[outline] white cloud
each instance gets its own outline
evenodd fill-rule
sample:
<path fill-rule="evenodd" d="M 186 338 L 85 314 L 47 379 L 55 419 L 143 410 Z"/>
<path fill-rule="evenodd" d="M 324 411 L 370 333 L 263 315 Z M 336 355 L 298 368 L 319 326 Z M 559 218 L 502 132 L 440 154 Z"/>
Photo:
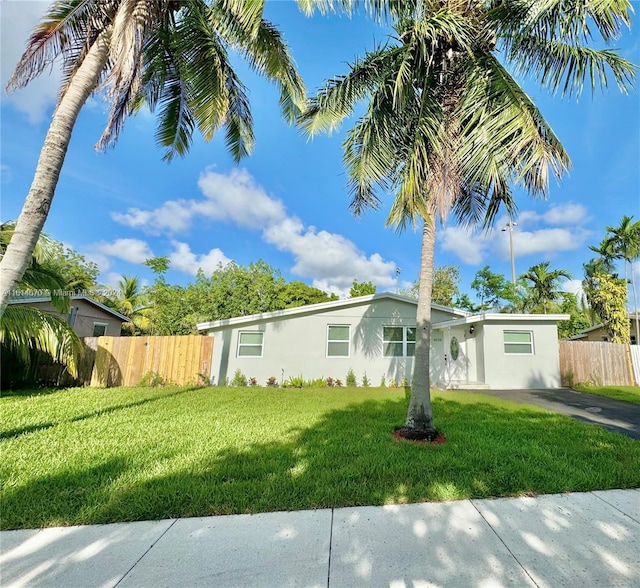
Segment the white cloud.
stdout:
<path fill-rule="evenodd" d="M 134 208 L 128 209 L 127 213 L 112 213 L 113 220 L 121 224 L 134 228 L 140 229 L 149 234 L 158 235 L 165 231 L 172 233 L 179 233 L 189 228 L 193 214 L 193 200 L 179 200 L 173 201 L 171 200 L 166 202 L 160 207 L 151 211 L 147 211 Z"/>
<path fill-rule="evenodd" d="M 395 286 L 394 272 L 397 265 L 391 261 L 384 261 L 380 255 L 375 253 L 367 257 L 353 242 L 341 235 L 317 229 L 313 226 L 306 228 L 300 220 L 291 216 L 280 223 L 265 229 L 263 236 L 264 240 L 282 250 L 292 253 L 296 262 L 291 270 L 294 275 L 313 277 L 313 285 L 323 290 L 343 296 L 348 295 L 353 280 L 368 281 L 381 288 Z"/>
<path fill-rule="evenodd" d="M 202 269 L 205 275 L 210 275 L 217 269 L 219 265 L 227 265 L 231 260 L 225 256 L 223 252 L 218 248 L 212 249 L 207 254 L 197 255 L 192 252 L 188 244 L 181 242 L 173 241 L 174 251 L 169 255 L 170 267 L 191 275 L 196 275 L 199 269 Z"/>
<path fill-rule="evenodd" d="M 102 279 L 103 283 L 114 290 L 119 291 L 119 283 L 123 278 L 122 274 L 115 272 L 108 272 Z"/>
<path fill-rule="evenodd" d="M 101 242 L 94 245 L 93 248 L 96 252 L 105 256 L 118 258 L 131 263 L 142 263 L 154 255 L 148 244 L 144 241 L 137 239 L 118 239 L 110 243 L 106 242 Z"/>
<path fill-rule="evenodd" d="M 48 2 L 3 2 L 1 10 L 1 38 L 0 65 L 2 88 L 5 88 L 8 80 L 26 47 L 26 43 L 31 31 L 43 15 L 50 4 Z M 37 78 L 29 83 L 26 88 L 6 94 L 2 92 L 2 101 L 13 106 L 17 110 L 26 114 L 31 123 L 36 124 L 44 120 L 48 108 L 55 104 L 61 77 L 58 67 L 54 67 L 50 73 L 46 70 Z"/>
<path fill-rule="evenodd" d="M 580 204 L 570 204 L 554 206 L 548 211 L 542 215 L 542 219 L 548 224 L 555 225 L 564 225 L 568 224 L 573 225 L 581 223 L 587 220 L 588 216 L 586 208 Z"/>
<path fill-rule="evenodd" d="M 564 291 L 572 293 L 576 296 L 579 304 L 581 304 L 583 297 L 584 292 L 581 280 L 577 279 L 570 280 L 565 280 L 562 285 Z"/>
<path fill-rule="evenodd" d="M 557 252 L 579 249 L 584 243 L 589 236 L 589 232 L 582 229 L 575 229 L 555 228 L 553 229 L 542 229 L 534 231 L 522 231 L 514 230 L 513 237 L 514 249 L 516 256 L 522 256 L 542 253 L 547 256 L 551 256 Z M 509 249 L 508 238 L 502 240 L 497 242 L 497 251 L 504 258 L 509 257 Z"/>
<path fill-rule="evenodd" d="M 481 264 L 491 250 L 492 244 L 495 234 L 480 233 L 474 232 L 458 227 L 447 227 L 438 234 L 438 239 L 443 250 L 453 253 L 464 263 L 472 265 L 477 265 Z"/>
<path fill-rule="evenodd" d="M 233 169 L 229 175 L 220 174 L 208 168 L 199 178 L 198 185 L 207 200 L 194 202 L 193 212 L 214 220 L 230 221 L 240 226 L 251 229 L 258 229 L 272 225 L 286 218 L 285 208 L 281 201 L 269 197 L 261 187 L 257 185 L 246 169 Z"/>
<path fill-rule="evenodd" d="M 249 230 L 260 230 L 265 242 L 293 255 L 295 262 L 291 271 L 295 275 L 312 278 L 314 286 L 343 296 L 347 295 L 354 279 L 361 281 L 371 281 L 381 289 L 395 286 L 394 274 L 396 263 L 384 260 L 377 252 L 368 256 L 345 236 L 307 226 L 297 217 L 288 215 L 285 207 L 280 200 L 270 197 L 245 169 L 235 169 L 226 175 L 209 168 L 199 176 L 198 185 L 205 198 L 168 201 L 155 210 L 130 209 L 124 214 L 113 212 L 112 216 L 117 222 L 155 234 L 166 232 L 173 234 L 188 229 L 196 218 L 227 222 Z M 211 273 L 219 263 L 226 264 L 230 260 L 217 248 L 204 255 L 194 255 L 186 243 L 174 241 L 175 250 L 170 256 L 172 267 L 193 275 L 201 268 L 207 273 Z"/>

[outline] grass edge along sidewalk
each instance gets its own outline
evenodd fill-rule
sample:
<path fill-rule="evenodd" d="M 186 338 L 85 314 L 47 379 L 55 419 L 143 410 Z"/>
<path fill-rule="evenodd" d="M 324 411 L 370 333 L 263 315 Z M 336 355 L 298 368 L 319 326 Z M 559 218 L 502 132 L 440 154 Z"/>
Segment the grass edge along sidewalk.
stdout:
<path fill-rule="evenodd" d="M 462 499 L 640 487 L 640 442 L 546 411 L 485 396 L 454 391 L 433 393 L 436 424 L 449 438 L 444 446 L 418 445 L 392 439 L 391 431 L 404 422 L 407 404 L 404 389 L 376 388 L 331 388 L 272 389 L 250 388 L 155 388 L 73 389 L 4 395 L 0 400 L 0 498 L 3 504 L 2 529 L 8 529 L 317 508 Z"/>

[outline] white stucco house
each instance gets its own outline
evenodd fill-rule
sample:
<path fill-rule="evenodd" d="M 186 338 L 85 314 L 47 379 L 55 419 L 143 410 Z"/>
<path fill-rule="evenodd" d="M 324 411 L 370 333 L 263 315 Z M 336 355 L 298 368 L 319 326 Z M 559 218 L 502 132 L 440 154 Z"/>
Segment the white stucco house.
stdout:
<path fill-rule="evenodd" d="M 417 300 L 390 293 L 372 295 L 198 324 L 198 330 L 215 338 L 211 370 L 213 384 L 223 383 L 239 370 L 247 377 L 254 377 L 263 386 L 271 376 L 279 382 L 301 375 L 305 380 L 330 377 L 344 381 L 350 368 L 360 382 L 365 372 L 373 387 L 379 385 L 383 376 L 387 382 L 411 380 L 415 335 Z M 431 382 L 434 386 L 450 388 L 554 388 L 560 386 L 557 322 L 569 319 L 568 315 L 484 314 L 473 315 L 460 310 L 432 304 Z"/>

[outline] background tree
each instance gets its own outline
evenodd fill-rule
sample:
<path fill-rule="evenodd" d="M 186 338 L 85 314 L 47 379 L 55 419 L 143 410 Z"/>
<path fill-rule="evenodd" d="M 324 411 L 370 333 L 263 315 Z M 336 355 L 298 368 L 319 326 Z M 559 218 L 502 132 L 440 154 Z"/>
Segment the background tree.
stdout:
<path fill-rule="evenodd" d="M 300 281 L 293 281 L 284 285 L 278 297 L 281 304 L 281 308 L 292 308 L 307 305 L 338 300 L 338 296 L 334 294 L 328 294 L 322 290 L 308 285 Z"/>
<path fill-rule="evenodd" d="M 623 343 L 628 344 L 630 340 L 630 326 L 627 309 L 627 281 L 606 273 L 597 273 L 590 277 L 590 288 L 588 294 L 590 304 L 607 330 L 609 341 L 616 343 Z"/>
<path fill-rule="evenodd" d="M 132 322 L 122 322 L 122 328 L 123 332 L 131 335 L 147 333 L 151 330 L 151 321 L 149 317 L 150 311 L 146 294 L 142 290 L 138 276 L 123 276 L 118 283 L 118 289 L 114 303 L 114 308 L 119 312 L 129 318 Z"/>
<path fill-rule="evenodd" d="M 459 286 L 460 280 L 459 267 L 451 265 L 443 265 L 435 268 L 433 272 L 432 301 L 434 303 L 449 307 L 453 306 L 455 297 L 459 295 Z"/>
<path fill-rule="evenodd" d="M 591 322 L 585 312 L 584 308 L 580 307 L 576 295 L 565 291 L 562 295 L 562 301 L 559 307 L 559 312 L 570 315 L 569 320 L 558 322 L 558 336 L 562 339 L 568 339 L 580 333 L 591 326 Z"/>
<path fill-rule="evenodd" d="M 547 314 L 551 304 L 561 299 L 563 294 L 561 287 L 561 279 L 571 279 L 571 273 L 564 269 L 550 270 L 551 261 L 547 261 L 535 265 L 529 268 L 520 278 L 528 283 L 528 293 L 531 303 L 532 312 L 539 312 L 541 308 L 543 313 Z"/>
<path fill-rule="evenodd" d="M 376 294 L 376 287 L 371 281 L 363 282 L 357 282 L 354 278 L 350 291 L 349 297 L 352 298 L 362 296 Z"/>
<path fill-rule="evenodd" d="M 630 272 L 634 306 L 636 344 L 640 344 L 640 328 L 638 317 L 637 297 L 635 279 L 635 274 L 633 270 L 633 262 L 640 258 L 640 221 L 633 222 L 633 217 L 624 215 L 618 227 L 606 226 L 607 233 L 604 242 L 612 251 L 612 256 L 623 261 L 625 273 L 625 280 L 627 283 Z"/>
<path fill-rule="evenodd" d="M 602 3 L 567 2 L 560 0 L 537 3 L 518 1 L 503 3 L 425 1 L 400 16 L 394 24 L 395 38 L 354 63 L 347 75 L 331 79 L 313 100 L 300 121 L 309 135 L 333 131 L 345 117 L 351 116 L 360 100 L 368 99 L 366 110 L 351 129 L 344 144 L 344 159 L 349 175 L 353 210 L 357 215 L 381 202 L 376 189 L 396 194 L 387 223 L 400 228 L 422 224 L 422 245 L 412 392 L 403 435 L 426 437 L 435 435 L 430 398 L 429 372 L 432 284 L 437 219 L 443 224 L 452 211 L 463 225 L 481 222 L 488 228 L 503 205 L 510 216 L 516 211 L 510 186 L 518 184 L 532 196 L 546 196 L 550 170 L 559 177 L 569 166 L 568 156 L 535 105 L 503 66 L 505 62 L 553 91 L 574 94 L 580 92 L 586 79 L 592 87 L 605 84 L 610 73 L 624 90 L 634 78 L 633 66 L 614 52 L 589 48 L 596 30 L 607 44 L 619 33 L 622 24 L 630 25 L 629 2 Z M 504 61 L 496 59 L 500 50 Z"/>
<path fill-rule="evenodd" d="M 513 288 L 511 283 L 507 281 L 503 275 L 492 272 L 490 266 L 486 265 L 481 269 L 476 272 L 474 279 L 471 283 L 471 288 L 476 291 L 477 296 L 481 302 L 480 309 L 485 310 L 500 311 L 506 302 L 513 302 Z"/>
<path fill-rule="evenodd" d="M 0 317 L 8 304 L 8 291 L 15 289 L 29 263 L 50 208 L 77 116 L 90 95 L 104 86 L 110 109 L 106 127 L 98 143 L 99 149 L 114 144 L 126 119 L 143 105 L 158 113 L 157 142 L 166 149 L 165 159 L 185 154 L 190 147 L 193 131 L 197 128 L 207 141 L 223 126 L 228 149 L 237 162 L 250 152 L 254 142 L 252 122 L 245 88 L 232 68 L 228 52 L 232 48 L 245 57 L 250 67 L 279 86 L 281 107 L 285 118 L 293 120 L 305 102 L 304 87 L 280 34 L 272 24 L 262 18 L 263 2 L 182 0 L 152 2 L 135 0 L 86 0 L 82 2 L 59 0 L 54 2 L 29 39 L 27 48 L 8 83 L 8 90 L 21 88 L 50 67 L 57 58 L 62 60 L 63 80 L 58 102 L 40 154 L 32 184 L 17 222 L 13 238 L 0 263 Z"/>

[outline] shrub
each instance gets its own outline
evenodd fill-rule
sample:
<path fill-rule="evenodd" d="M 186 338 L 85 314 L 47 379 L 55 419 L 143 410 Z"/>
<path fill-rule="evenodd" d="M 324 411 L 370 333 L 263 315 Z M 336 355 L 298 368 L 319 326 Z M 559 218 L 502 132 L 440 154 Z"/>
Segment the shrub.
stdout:
<path fill-rule="evenodd" d="M 167 385 L 167 381 L 165 380 L 163 376 L 156 372 L 152 371 L 149 371 L 144 374 L 140 380 L 137 385 L 143 387 L 155 387 Z"/>
<path fill-rule="evenodd" d="M 343 386 L 343 382 L 339 379 L 336 379 L 335 382 L 335 386 L 337 387 L 341 387 Z"/>
<path fill-rule="evenodd" d="M 380 388 L 381 387 L 383 388 L 386 387 L 386 379 L 384 373 L 381 378 Z"/>
<path fill-rule="evenodd" d="M 334 387 L 335 385 L 335 380 L 331 377 L 327 377 L 325 381 L 327 387 Z"/>
<path fill-rule="evenodd" d="M 295 376 L 290 378 L 286 381 L 283 383 L 283 387 L 288 387 L 301 388 L 304 386 L 305 382 L 301 374 L 300 376 Z"/>
<path fill-rule="evenodd" d="M 231 385 L 235 387 L 246 387 L 247 385 L 247 379 L 241 371 L 240 369 L 237 369 L 232 380 Z"/>
<path fill-rule="evenodd" d="M 322 378 L 316 378 L 318 379 L 309 380 L 305 382 L 305 386 L 310 387 L 326 387 L 327 385 L 326 380 Z"/>
<path fill-rule="evenodd" d="M 275 376 L 270 376 L 267 381 L 266 384 L 267 387 L 278 387 L 279 384 Z"/>
<path fill-rule="evenodd" d="M 357 385 L 357 380 L 355 375 L 352 369 L 350 368 L 347 374 L 346 379 L 346 385 L 349 387 L 356 387 Z"/>
<path fill-rule="evenodd" d="M 252 386 L 257 386 L 257 378 L 255 377 L 250 377 L 249 380 L 249 385 Z"/>
<path fill-rule="evenodd" d="M 367 376 L 365 372 L 362 378 L 362 387 L 369 387 L 370 385 L 370 381 Z"/>

